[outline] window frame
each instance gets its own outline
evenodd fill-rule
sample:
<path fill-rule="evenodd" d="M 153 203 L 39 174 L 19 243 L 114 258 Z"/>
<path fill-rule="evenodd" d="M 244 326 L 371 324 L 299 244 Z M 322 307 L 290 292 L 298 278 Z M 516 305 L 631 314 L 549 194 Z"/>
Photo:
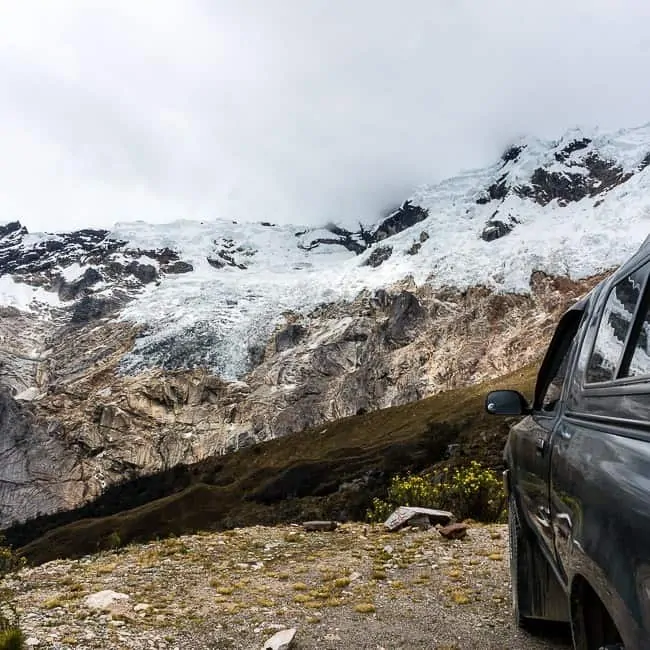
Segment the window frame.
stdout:
<path fill-rule="evenodd" d="M 576 356 L 580 348 L 579 334 L 583 320 L 588 313 L 589 298 L 579 301 L 564 314 L 557 325 L 537 375 L 535 386 L 533 404 L 533 411 L 536 416 L 553 419 L 557 416 L 560 404 L 565 398 L 567 383 L 573 372 Z M 552 381 L 555 377 L 565 359 L 567 360 L 567 368 L 560 395 L 552 411 L 543 408 L 543 402 Z M 565 341 L 568 332 L 572 332 L 571 341 Z M 563 350 L 563 352 L 558 364 L 558 356 Z"/>
<path fill-rule="evenodd" d="M 590 343 L 589 355 L 584 370 L 584 377 L 583 388 L 591 394 L 606 388 L 639 383 L 646 383 L 650 377 L 650 373 L 631 377 L 627 376 L 621 376 L 621 372 L 629 368 L 636 346 L 636 342 L 644 320 L 650 307 L 650 259 L 647 257 L 632 268 L 614 276 L 603 299 L 597 306 L 597 314 L 598 322 L 593 339 Z M 638 271 L 642 271 L 642 285 L 640 293 L 640 298 L 636 304 L 630 327 L 627 333 L 622 349 L 622 353 L 618 359 L 613 378 L 605 381 L 589 381 L 587 376 L 605 314 L 605 309 L 613 292 L 622 281 Z M 630 346 L 634 342 L 634 347 Z"/>

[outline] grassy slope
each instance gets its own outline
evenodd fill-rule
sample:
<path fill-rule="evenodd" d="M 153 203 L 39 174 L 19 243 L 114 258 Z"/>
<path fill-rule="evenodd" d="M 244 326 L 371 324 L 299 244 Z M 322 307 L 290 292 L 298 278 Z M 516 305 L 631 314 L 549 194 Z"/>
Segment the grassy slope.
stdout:
<path fill-rule="evenodd" d="M 537 366 L 533 365 L 493 381 L 444 393 L 417 402 L 344 419 L 220 457 L 211 458 L 191 466 L 183 466 L 112 488 L 101 499 L 78 510 L 40 518 L 7 531 L 7 539 L 35 563 L 59 557 L 76 557 L 110 545 L 205 529 L 284 522 L 312 518 L 361 518 L 373 496 L 382 494 L 391 475 L 399 472 L 424 470 L 443 460 L 447 445 L 458 442 L 462 454 L 452 461 L 460 464 L 474 457 L 493 467 L 499 467 L 508 422 L 484 414 L 483 403 L 486 392 L 495 387 L 513 387 L 531 395 Z"/>

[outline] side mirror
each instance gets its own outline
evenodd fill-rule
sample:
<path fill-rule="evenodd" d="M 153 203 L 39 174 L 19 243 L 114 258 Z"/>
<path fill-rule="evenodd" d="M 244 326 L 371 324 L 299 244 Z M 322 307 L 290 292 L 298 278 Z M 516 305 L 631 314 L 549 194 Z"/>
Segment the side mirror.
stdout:
<path fill-rule="evenodd" d="M 514 390 L 499 390 L 488 393 L 485 403 L 486 410 L 489 414 L 498 415 L 509 415 L 513 416 L 520 415 L 525 415 L 530 413 L 530 408 L 526 399 L 522 394 Z"/>

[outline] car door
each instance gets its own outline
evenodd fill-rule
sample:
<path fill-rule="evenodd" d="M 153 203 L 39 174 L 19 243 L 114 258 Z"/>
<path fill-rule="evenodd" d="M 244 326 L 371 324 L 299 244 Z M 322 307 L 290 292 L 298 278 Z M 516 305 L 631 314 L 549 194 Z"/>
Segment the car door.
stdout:
<path fill-rule="evenodd" d="M 584 312 L 584 304 L 579 304 L 564 315 L 559 323 L 538 374 L 534 400 L 531 414 L 512 428 L 509 439 L 510 467 L 513 477 L 512 483 L 521 511 L 532 529 L 536 532 L 541 542 L 540 546 L 550 556 L 554 555 L 553 531 L 551 522 L 549 481 L 550 477 L 551 441 L 561 413 L 564 382 L 573 352 L 575 336 Z"/>
<path fill-rule="evenodd" d="M 650 465 L 650 280 L 650 261 L 637 268 L 618 276 L 603 290 L 589 319 L 566 393 L 563 416 L 553 436 L 550 489 L 551 507 L 558 573 L 569 584 L 576 573 L 587 580 L 607 609 L 628 648 L 650 648 Z"/>

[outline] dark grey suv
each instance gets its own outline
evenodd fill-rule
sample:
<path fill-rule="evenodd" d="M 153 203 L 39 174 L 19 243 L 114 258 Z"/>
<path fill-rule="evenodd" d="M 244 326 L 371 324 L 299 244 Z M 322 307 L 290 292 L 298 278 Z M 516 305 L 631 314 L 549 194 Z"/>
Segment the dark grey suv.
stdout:
<path fill-rule="evenodd" d="M 528 416 L 511 428 L 504 455 L 507 469 L 504 474 L 509 497 L 509 516 L 513 601 L 516 620 L 522 626 L 549 621 L 570 621 L 575 649 L 595 650 L 601 647 L 650 650 L 650 281 L 650 237 L 637 254 L 568 311 L 561 318 L 539 371 L 532 405 L 516 391 L 496 391 L 488 395 L 485 406 L 490 414 Z"/>

